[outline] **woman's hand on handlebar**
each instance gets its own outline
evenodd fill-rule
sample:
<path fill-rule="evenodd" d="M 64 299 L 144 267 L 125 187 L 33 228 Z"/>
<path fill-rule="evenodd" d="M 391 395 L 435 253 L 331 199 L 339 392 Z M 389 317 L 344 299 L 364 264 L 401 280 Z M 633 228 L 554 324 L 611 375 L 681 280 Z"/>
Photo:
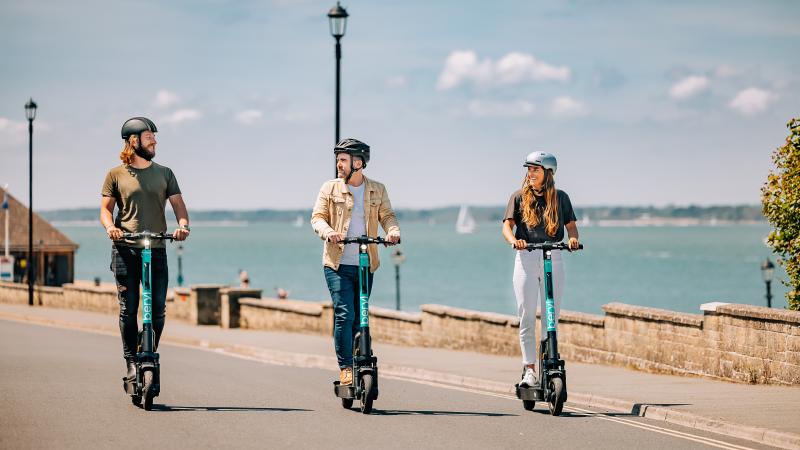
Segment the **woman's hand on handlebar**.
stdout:
<path fill-rule="evenodd" d="M 326 240 L 331 243 L 338 244 L 343 238 L 342 234 L 334 231 L 334 232 L 329 233 Z"/>
<path fill-rule="evenodd" d="M 511 246 L 515 249 L 519 250 L 523 250 L 527 249 L 527 242 L 524 240 L 519 239 L 510 243 Z"/>
<path fill-rule="evenodd" d="M 579 244 L 580 246 L 578 239 L 573 237 L 570 237 L 568 241 L 569 250 L 571 251 L 580 249 L 579 248 Z"/>
<path fill-rule="evenodd" d="M 122 239 L 123 235 L 123 230 L 120 229 L 112 225 L 105 229 L 109 238 L 113 241 L 119 240 Z"/>

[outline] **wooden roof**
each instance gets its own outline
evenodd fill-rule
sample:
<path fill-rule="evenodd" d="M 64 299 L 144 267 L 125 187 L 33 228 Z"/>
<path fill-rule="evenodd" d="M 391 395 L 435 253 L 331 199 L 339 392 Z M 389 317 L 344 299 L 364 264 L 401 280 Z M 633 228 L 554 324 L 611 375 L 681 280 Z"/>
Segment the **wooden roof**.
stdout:
<path fill-rule="evenodd" d="M 9 194 L 7 197 L 9 206 L 7 210 L 0 208 L 0 252 L 2 252 L 5 240 L 5 212 L 9 213 L 9 248 L 11 252 L 26 252 L 28 248 L 28 208 Z M 33 217 L 33 248 L 35 252 L 41 250 L 53 252 L 73 252 L 78 248 L 77 244 L 34 212 Z M 0 205 L 2 202 L 2 192 L 0 188 Z"/>

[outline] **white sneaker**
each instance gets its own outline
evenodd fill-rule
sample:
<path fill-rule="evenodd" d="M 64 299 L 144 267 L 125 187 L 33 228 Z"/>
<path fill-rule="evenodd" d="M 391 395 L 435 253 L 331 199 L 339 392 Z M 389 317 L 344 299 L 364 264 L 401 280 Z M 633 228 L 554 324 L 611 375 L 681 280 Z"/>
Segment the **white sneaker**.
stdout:
<path fill-rule="evenodd" d="M 528 387 L 534 386 L 536 381 L 536 373 L 531 367 L 527 367 L 520 383 L 520 385 L 524 385 Z"/>

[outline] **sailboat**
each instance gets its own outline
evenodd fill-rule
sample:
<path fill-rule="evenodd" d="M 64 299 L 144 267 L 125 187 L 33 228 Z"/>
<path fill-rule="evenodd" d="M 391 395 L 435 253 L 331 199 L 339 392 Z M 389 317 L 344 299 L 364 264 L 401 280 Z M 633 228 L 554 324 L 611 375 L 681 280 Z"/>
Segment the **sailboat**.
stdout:
<path fill-rule="evenodd" d="M 304 224 L 304 220 L 302 216 L 301 215 L 297 215 L 296 219 L 292 222 L 293 227 L 299 228 L 303 226 Z"/>
<path fill-rule="evenodd" d="M 474 232 L 476 228 L 476 223 L 474 218 L 469 212 L 468 206 L 462 205 L 459 211 L 456 226 L 456 232 L 460 234 L 469 234 Z"/>

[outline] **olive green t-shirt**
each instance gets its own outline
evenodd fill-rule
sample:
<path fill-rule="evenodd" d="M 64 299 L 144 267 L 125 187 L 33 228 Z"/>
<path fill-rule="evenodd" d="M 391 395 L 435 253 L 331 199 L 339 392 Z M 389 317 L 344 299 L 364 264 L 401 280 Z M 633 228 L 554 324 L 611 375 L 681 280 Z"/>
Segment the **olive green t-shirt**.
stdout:
<path fill-rule="evenodd" d="M 153 162 L 148 168 L 138 169 L 124 165 L 117 166 L 109 171 L 105 178 L 101 196 L 115 198 L 117 211 L 114 222 L 116 227 L 131 233 L 146 231 L 161 233 L 167 231 L 165 212 L 166 200 L 171 196 L 181 193 L 178 183 L 171 169 Z M 153 240 L 151 247 L 165 247 L 163 240 Z M 135 241 L 126 241 L 125 244 L 131 246 L 140 246 Z"/>

